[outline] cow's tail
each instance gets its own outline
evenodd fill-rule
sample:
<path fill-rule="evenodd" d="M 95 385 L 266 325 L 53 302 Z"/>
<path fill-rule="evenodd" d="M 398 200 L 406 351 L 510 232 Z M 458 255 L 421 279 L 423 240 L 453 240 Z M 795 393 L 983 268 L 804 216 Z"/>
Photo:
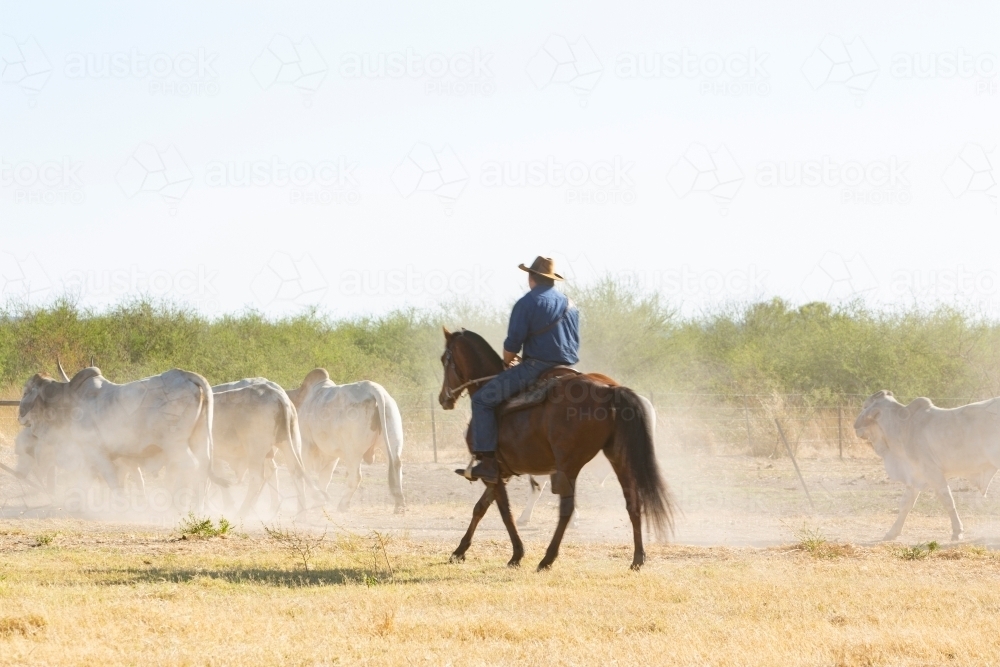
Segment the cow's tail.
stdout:
<path fill-rule="evenodd" d="M 191 444 L 192 450 L 200 465 L 205 466 L 205 472 L 208 479 L 213 483 L 225 488 L 232 486 L 229 481 L 221 477 L 213 470 L 214 460 L 214 446 L 212 433 L 214 416 L 214 397 L 211 386 L 205 378 L 195 373 L 189 373 L 189 379 L 200 389 L 200 401 L 201 409 L 195 424 L 195 430 Z"/>
<path fill-rule="evenodd" d="M 291 400 L 283 396 L 281 402 L 282 409 L 281 422 L 278 426 L 278 439 L 280 443 L 290 471 L 300 492 L 300 503 L 302 509 L 306 509 L 305 488 L 309 488 L 316 492 L 317 496 L 327 499 L 327 495 L 317 487 L 315 483 L 306 472 L 302 456 L 302 443 L 301 434 L 297 412 Z"/>
<path fill-rule="evenodd" d="M 380 420 L 381 431 L 386 449 L 388 464 L 388 483 L 395 500 L 395 512 L 400 513 L 405 512 L 405 502 L 402 489 L 402 482 L 401 461 L 403 442 L 402 422 L 398 407 L 395 401 L 381 385 L 375 385 L 375 397 Z"/>
<path fill-rule="evenodd" d="M 634 391 L 625 387 L 614 387 L 615 427 L 610 457 L 626 474 L 622 484 L 632 486 L 624 489 L 652 529 L 659 535 L 668 535 L 674 531 L 674 503 L 669 490 L 659 471 L 650 424 L 650 419 L 643 401 Z"/>

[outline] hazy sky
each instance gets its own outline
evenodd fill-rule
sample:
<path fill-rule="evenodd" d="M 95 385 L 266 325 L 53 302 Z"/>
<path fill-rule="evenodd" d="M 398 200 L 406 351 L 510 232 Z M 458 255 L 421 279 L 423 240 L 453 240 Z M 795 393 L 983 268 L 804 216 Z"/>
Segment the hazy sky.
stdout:
<path fill-rule="evenodd" d="M 557 258 L 558 270 L 581 283 L 608 272 L 630 276 L 689 308 L 777 295 L 798 301 L 856 296 L 889 303 L 955 301 L 1000 314 L 996 148 L 1000 134 L 1000 6 L 995 3 L 854 2 L 784 3 L 240 3 L 202 2 L 116 4 L 23 2 L 0 4 L 0 287 L 5 295 L 43 301 L 67 290 L 94 306 L 143 293 L 187 303 L 213 315 L 249 306 L 278 315 L 317 303 L 338 316 L 435 303 L 456 295 L 503 304 L 523 290 L 524 275 L 515 267 L 541 253 Z"/>

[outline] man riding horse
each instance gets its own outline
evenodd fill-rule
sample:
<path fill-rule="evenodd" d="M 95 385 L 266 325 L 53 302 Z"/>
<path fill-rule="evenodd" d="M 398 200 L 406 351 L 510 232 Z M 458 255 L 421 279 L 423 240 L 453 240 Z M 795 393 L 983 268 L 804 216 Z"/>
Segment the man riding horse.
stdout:
<path fill-rule="evenodd" d="M 468 471 L 467 476 L 489 483 L 496 483 L 499 473 L 496 456 L 498 441 L 497 407 L 534 383 L 542 373 L 555 366 L 576 364 L 579 359 L 579 313 L 568 297 L 555 288 L 555 282 L 564 279 L 554 271 L 554 260 L 538 256 L 529 268 L 522 264 L 518 268 L 527 272 L 530 291 L 517 301 L 512 311 L 506 340 L 503 345 L 503 362 L 505 369 L 471 396 L 473 451 L 479 462 Z M 524 353 L 520 363 L 515 363 L 522 348 Z M 465 470 L 458 470 L 459 474 L 467 475 Z"/>
<path fill-rule="evenodd" d="M 668 488 L 659 471 L 653 439 L 652 418 L 638 393 L 601 373 L 582 373 L 556 366 L 578 362 L 579 315 L 568 298 L 553 288 L 558 279 L 551 259 L 538 257 L 530 267 L 518 267 L 528 272 L 530 291 L 514 305 L 502 358 L 480 335 L 464 329 L 454 332 L 444 329 L 445 349 L 441 357 L 443 372 L 442 387 L 438 400 L 444 410 L 452 410 L 465 389 L 470 393 L 473 413 L 466 443 L 479 460 L 478 464 L 458 473 L 485 481 L 485 490 L 475 506 L 469 527 L 450 559 L 454 562 L 463 561 L 477 527 L 495 500 L 514 549 L 508 565 L 518 566 L 525 550 L 511 513 L 505 482 L 513 475 L 550 475 L 552 492 L 560 496 L 558 524 L 538 570 L 552 566 L 574 510 L 576 480 L 585 465 L 603 451 L 620 482 L 633 531 L 633 569 L 639 569 L 645 561 L 641 522 L 643 514 L 656 532 L 669 533 L 673 524 L 673 504 Z M 524 396 L 505 402 L 537 381 L 537 390 L 529 390 Z M 495 410 L 503 404 L 499 424 Z M 514 363 L 523 348 L 524 360 Z"/>

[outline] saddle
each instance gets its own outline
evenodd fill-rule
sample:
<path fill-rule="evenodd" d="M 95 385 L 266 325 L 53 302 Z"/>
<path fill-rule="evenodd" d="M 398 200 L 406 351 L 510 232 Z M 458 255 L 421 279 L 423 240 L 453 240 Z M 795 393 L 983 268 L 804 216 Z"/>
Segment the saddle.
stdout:
<path fill-rule="evenodd" d="M 581 372 L 569 366 L 558 365 L 546 370 L 537 378 L 535 382 L 520 393 L 500 404 L 497 410 L 498 417 L 541 404 L 545 401 L 550 391 L 563 377 L 571 375 L 581 375 Z"/>

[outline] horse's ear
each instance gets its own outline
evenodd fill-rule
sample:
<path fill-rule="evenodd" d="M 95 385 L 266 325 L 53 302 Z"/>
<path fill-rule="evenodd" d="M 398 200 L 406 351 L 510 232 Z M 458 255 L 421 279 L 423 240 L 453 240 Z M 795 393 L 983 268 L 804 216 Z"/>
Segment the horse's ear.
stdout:
<path fill-rule="evenodd" d="M 446 340 L 450 340 L 453 334 L 445 327 L 443 325 L 442 329 Z"/>

